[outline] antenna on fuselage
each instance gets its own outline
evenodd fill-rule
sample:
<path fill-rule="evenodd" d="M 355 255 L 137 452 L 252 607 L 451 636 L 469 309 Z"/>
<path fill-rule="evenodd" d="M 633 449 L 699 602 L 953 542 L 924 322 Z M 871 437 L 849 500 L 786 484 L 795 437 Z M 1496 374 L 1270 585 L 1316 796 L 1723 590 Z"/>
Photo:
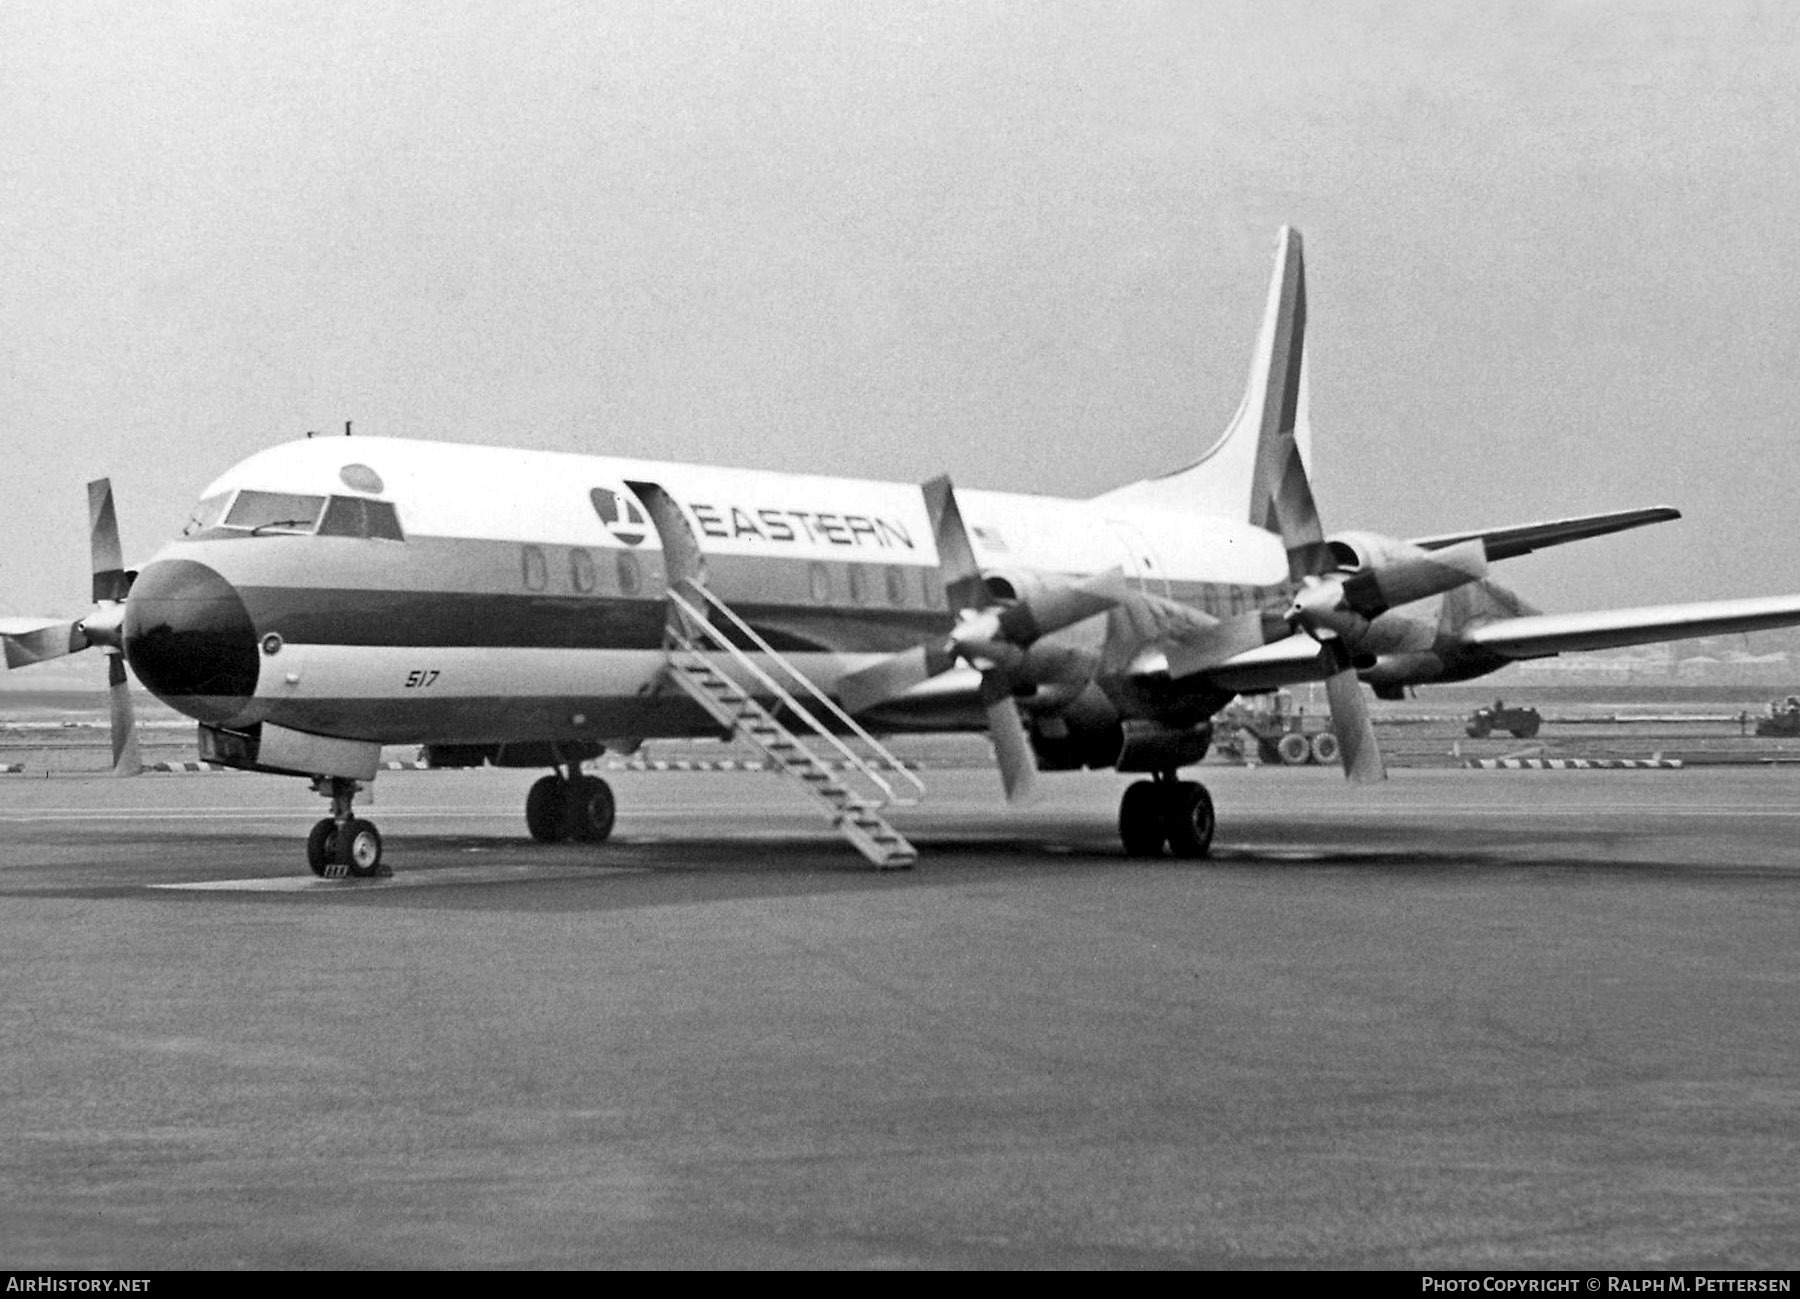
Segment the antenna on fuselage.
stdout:
<path fill-rule="evenodd" d="M 346 419 L 345 424 L 345 434 L 346 438 L 351 436 L 352 421 Z"/>

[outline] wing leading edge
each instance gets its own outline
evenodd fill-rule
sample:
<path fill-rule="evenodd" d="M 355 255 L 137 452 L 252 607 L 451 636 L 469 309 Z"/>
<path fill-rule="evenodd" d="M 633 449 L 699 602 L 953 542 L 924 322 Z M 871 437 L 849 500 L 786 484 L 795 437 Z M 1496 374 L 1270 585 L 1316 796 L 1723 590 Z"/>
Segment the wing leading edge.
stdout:
<path fill-rule="evenodd" d="M 1800 595 L 1779 596 L 1563 614 L 1542 614 L 1489 621 L 1463 629 L 1461 643 L 1512 658 L 1541 657 L 1571 651 L 1593 650 L 1783 627 L 1800 623 Z"/>
<path fill-rule="evenodd" d="M 1410 544 L 1426 550 L 1438 550 L 1479 538 L 1484 543 L 1485 557 L 1490 561 L 1514 558 L 1541 549 L 1680 518 L 1680 511 L 1671 507 L 1648 507 L 1495 529 L 1477 530 L 1413 539 Z"/>

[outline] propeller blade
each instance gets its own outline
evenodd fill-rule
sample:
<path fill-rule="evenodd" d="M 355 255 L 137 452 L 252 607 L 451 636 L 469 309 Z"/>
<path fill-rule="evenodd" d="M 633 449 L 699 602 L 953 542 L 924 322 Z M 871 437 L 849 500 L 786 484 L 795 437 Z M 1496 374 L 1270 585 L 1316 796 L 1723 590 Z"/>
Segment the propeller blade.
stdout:
<path fill-rule="evenodd" d="M 120 776 L 138 775 L 142 770 L 135 717 L 123 655 L 114 652 L 107 655 L 108 665 L 113 774 Z"/>
<path fill-rule="evenodd" d="M 934 646 L 922 645 L 893 654 L 859 670 L 847 674 L 838 680 L 836 690 L 840 707 L 853 716 L 900 696 L 920 684 L 948 670 L 954 663 L 954 656 Z"/>
<path fill-rule="evenodd" d="M 1373 783 L 1386 779 L 1386 774 L 1371 716 L 1357 673 L 1341 643 L 1333 639 L 1325 643 L 1325 653 L 1335 667 L 1325 681 L 1333 734 L 1338 740 L 1341 760 L 1346 776 L 1357 783 Z"/>
<path fill-rule="evenodd" d="M 1390 561 L 1344 580 L 1343 591 L 1346 607 L 1372 617 L 1391 608 L 1443 593 L 1488 576 L 1489 567 L 1482 541 L 1473 540 L 1459 544 Z"/>
<path fill-rule="evenodd" d="M 92 598 L 95 602 L 124 600 L 129 588 L 129 579 L 123 567 L 122 554 L 110 480 L 100 479 L 88 483 L 88 495 L 90 522 L 90 545 L 92 569 Z"/>
<path fill-rule="evenodd" d="M 1006 798 L 1009 804 L 1019 804 L 1031 801 L 1036 795 L 1037 766 L 1017 703 L 1004 679 L 997 673 L 986 673 L 982 680 L 982 697 L 985 707 L 988 730 L 1000 770 Z"/>
<path fill-rule="evenodd" d="M 1103 613 L 1122 603 L 1131 596 L 1132 590 L 1122 570 L 1115 568 L 1075 583 L 1043 589 L 1001 612 L 998 617 L 999 632 L 1007 641 L 1026 647 L 1039 638 Z"/>
<path fill-rule="evenodd" d="M 924 483 L 922 490 L 931 521 L 949 608 L 953 612 L 981 607 L 988 603 L 985 585 L 948 476 L 941 476 Z"/>
<path fill-rule="evenodd" d="M 1251 611 L 1224 619 L 1198 633 L 1187 635 L 1167 648 L 1162 655 L 1167 672 L 1173 677 L 1179 678 L 1211 669 L 1238 655 L 1285 638 L 1293 633 L 1293 627 L 1281 614 L 1269 611 Z"/>
<path fill-rule="evenodd" d="M 88 641 L 78 622 L 59 622 L 23 631 L 0 633 L 0 650 L 3 650 L 5 665 L 8 669 L 18 668 L 76 652 L 87 647 Z"/>

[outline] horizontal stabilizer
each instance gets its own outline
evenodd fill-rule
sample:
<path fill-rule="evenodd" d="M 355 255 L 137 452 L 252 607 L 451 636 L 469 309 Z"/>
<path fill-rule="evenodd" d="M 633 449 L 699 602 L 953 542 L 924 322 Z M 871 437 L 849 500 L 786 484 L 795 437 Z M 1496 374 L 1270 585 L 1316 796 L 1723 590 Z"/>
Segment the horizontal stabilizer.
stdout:
<path fill-rule="evenodd" d="M 1460 636 L 1462 643 L 1513 658 L 1541 657 L 1564 652 L 1594 650 L 1715 635 L 1731 634 L 1800 624 L 1800 595 L 1780 596 L 1564 614 L 1544 614 L 1496 620 L 1465 629 Z"/>
<path fill-rule="evenodd" d="M 1426 550 L 1437 550 L 1478 539 L 1484 543 L 1486 559 L 1491 562 L 1520 556 L 1541 549 L 1680 518 L 1680 511 L 1670 507 L 1650 507 L 1502 528 L 1470 531 L 1413 539 L 1410 544 Z"/>

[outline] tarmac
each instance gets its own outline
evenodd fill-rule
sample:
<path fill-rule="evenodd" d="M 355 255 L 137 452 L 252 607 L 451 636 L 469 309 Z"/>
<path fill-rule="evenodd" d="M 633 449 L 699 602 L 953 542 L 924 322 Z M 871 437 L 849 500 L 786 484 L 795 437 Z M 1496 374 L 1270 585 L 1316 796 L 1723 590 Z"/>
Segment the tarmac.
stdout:
<path fill-rule="evenodd" d="M 1046 776 L 1039 806 L 1007 811 L 991 770 L 927 770 L 930 801 L 893 818 L 923 852 L 918 869 L 876 874 L 778 777 L 747 772 L 615 772 L 619 830 L 605 847 L 534 844 L 522 826 L 528 772 L 383 772 L 367 810 L 386 836 L 391 881 L 318 882 L 305 870 L 302 840 L 325 806 L 302 782 L 254 775 L 0 778 L 0 1259 L 9 1269 L 450 1268 L 1795 1268 L 1800 1257 L 1800 773 L 1790 767 L 1532 771 L 1404 770 L 1365 790 L 1326 770 L 1207 768 L 1221 823 L 1212 861 L 1127 861 L 1115 840 L 1118 776 Z"/>

